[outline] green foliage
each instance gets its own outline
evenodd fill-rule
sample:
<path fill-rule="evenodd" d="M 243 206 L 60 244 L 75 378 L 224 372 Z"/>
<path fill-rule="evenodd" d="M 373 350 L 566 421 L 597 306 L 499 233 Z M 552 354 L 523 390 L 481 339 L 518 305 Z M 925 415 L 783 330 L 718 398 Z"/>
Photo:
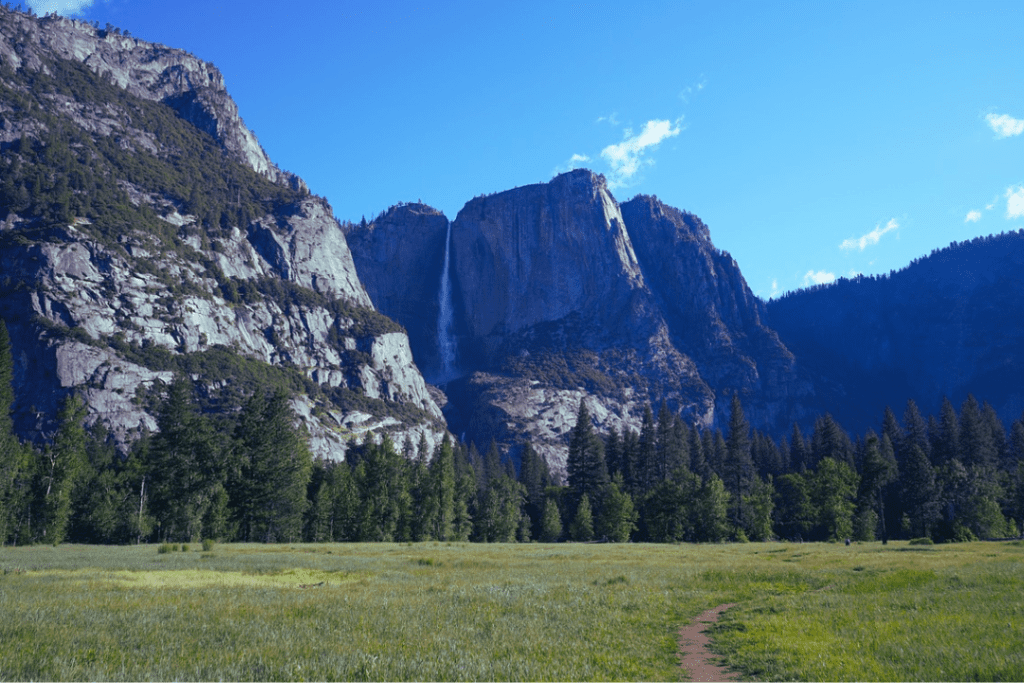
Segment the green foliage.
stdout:
<path fill-rule="evenodd" d="M 623 481 L 620 474 L 616 474 L 603 491 L 601 497 L 601 506 L 595 530 L 598 537 L 614 542 L 620 543 L 628 541 L 632 532 L 636 530 L 636 523 L 638 518 L 631 496 L 623 490 Z"/>
<path fill-rule="evenodd" d="M 86 436 L 83 424 L 86 413 L 85 403 L 75 395 L 66 397 L 58 414 L 59 428 L 52 445 L 46 450 L 43 459 L 39 484 L 42 519 L 36 540 L 55 545 L 60 544 L 65 538 L 71 521 L 72 503 L 76 490 L 80 483 L 86 466 Z"/>
<path fill-rule="evenodd" d="M 588 495 L 584 493 L 580 499 L 577 507 L 575 515 L 569 529 L 569 536 L 571 540 L 579 542 L 585 542 L 593 540 L 594 536 L 594 528 L 593 517 Z"/>
<path fill-rule="evenodd" d="M 288 396 L 279 391 L 270 396 L 258 390 L 246 403 L 238 419 L 234 441 L 237 452 L 233 460 L 238 470 L 238 478 L 230 487 L 231 506 L 235 514 L 240 538 L 244 540 L 268 542 L 295 541 L 302 538 L 303 517 L 307 506 L 307 492 L 312 464 L 305 437 L 294 425 L 296 417 L 288 404 Z"/>
<path fill-rule="evenodd" d="M 546 497 L 544 507 L 542 521 L 542 530 L 539 539 L 546 543 L 553 543 L 559 541 L 561 538 L 563 530 L 560 511 L 557 503 L 553 497 Z"/>

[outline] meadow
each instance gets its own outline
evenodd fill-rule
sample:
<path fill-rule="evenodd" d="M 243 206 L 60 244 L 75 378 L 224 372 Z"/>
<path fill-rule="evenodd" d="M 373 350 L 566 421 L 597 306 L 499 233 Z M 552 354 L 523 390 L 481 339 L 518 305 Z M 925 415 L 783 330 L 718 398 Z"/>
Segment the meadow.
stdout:
<path fill-rule="evenodd" d="M 1014 542 L 919 546 L 895 542 L 850 545 L 765 543 L 708 545 L 570 544 L 410 544 L 222 545 L 160 553 L 158 546 L 36 546 L 0 549 L 0 680 L 687 680 L 678 660 L 677 630 L 700 612 L 725 602 L 737 603 L 714 628 L 715 647 L 743 679 L 800 680 L 1024 680 L 1024 545 Z"/>

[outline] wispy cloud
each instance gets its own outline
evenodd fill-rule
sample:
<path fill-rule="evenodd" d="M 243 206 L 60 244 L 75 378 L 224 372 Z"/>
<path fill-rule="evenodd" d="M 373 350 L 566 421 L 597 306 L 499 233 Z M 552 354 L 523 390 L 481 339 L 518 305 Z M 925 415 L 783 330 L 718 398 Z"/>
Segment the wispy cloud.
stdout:
<path fill-rule="evenodd" d="M 850 238 L 845 240 L 839 245 L 842 250 L 850 250 L 857 249 L 862 251 L 868 246 L 874 245 L 878 243 L 883 235 L 887 233 L 898 229 L 899 225 L 896 219 L 890 219 L 884 228 L 880 224 L 872 231 L 858 238 Z"/>
<path fill-rule="evenodd" d="M 805 287 L 818 284 L 827 284 L 835 281 L 836 277 L 834 273 L 828 272 L 824 270 L 816 271 L 810 270 L 804 275 L 803 284 Z"/>
<path fill-rule="evenodd" d="M 589 156 L 581 154 L 573 154 L 569 160 L 563 164 L 555 167 L 553 171 L 553 175 L 556 175 L 582 167 L 591 162 L 591 158 Z"/>
<path fill-rule="evenodd" d="M 996 133 L 999 138 L 1011 137 L 1024 133 L 1024 120 L 1017 119 L 1005 114 L 996 115 L 991 113 L 986 116 L 986 121 L 991 129 Z"/>
<path fill-rule="evenodd" d="M 613 112 L 610 116 L 601 116 L 596 119 L 595 123 L 602 123 L 606 122 L 613 126 L 618 126 L 620 122 L 617 117 L 617 112 Z"/>
<path fill-rule="evenodd" d="M 1005 196 L 1007 200 L 1007 207 L 1006 218 L 1010 219 L 1024 217 L 1024 185 L 1012 186 L 1006 190 Z"/>
<path fill-rule="evenodd" d="M 38 14 L 43 15 L 51 13 L 55 13 L 67 16 L 76 14 L 91 6 L 94 0 L 27 0 L 27 5 Z"/>
<path fill-rule="evenodd" d="M 972 210 L 967 213 L 964 223 L 976 223 L 980 221 L 982 217 L 981 212 L 976 210 Z"/>
<path fill-rule="evenodd" d="M 650 149 L 656 148 L 663 140 L 679 135 L 681 128 L 681 118 L 673 122 L 666 120 L 652 120 L 647 122 L 641 132 L 635 136 L 629 128 L 625 132 L 625 140 L 618 144 L 607 146 L 601 151 L 601 155 L 611 168 L 610 188 L 614 189 L 625 185 L 640 169 L 642 163 L 653 164 L 652 160 L 642 160 L 643 155 Z"/>
<path fill-rule="evenodd" d="M 702 74 L 700 82 L 694 85 L 688 86 L 679 93 L 679 98 L 684 102 L 688 102 L 691 95 L 701 91 L 706 87 L 707 81 L 706 79 Z"/>

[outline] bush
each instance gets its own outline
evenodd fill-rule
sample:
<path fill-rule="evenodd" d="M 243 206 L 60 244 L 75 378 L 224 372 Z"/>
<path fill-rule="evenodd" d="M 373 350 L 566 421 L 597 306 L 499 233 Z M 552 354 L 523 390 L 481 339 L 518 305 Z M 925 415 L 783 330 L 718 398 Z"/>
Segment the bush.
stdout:
<path fill-rule="evenodd" d="M 163 543 L 158 547 L 157 552 L 160 554 L 165 554 L 177 549 L 178 546 L 167 543 Z"/>
<path fill-rule="evenodd" d="M 909 545 L 934 545 L 934 541 L 928 537 L 921 537 L 909 540 Z"/>
<path fill-rule="evenodd" d="M 208 539 L 203 539 L 202 543 L 202 547 L 203 551 L 208 552 L 212 551 L 216 542 L 212 539 L 206 538 Z"/>

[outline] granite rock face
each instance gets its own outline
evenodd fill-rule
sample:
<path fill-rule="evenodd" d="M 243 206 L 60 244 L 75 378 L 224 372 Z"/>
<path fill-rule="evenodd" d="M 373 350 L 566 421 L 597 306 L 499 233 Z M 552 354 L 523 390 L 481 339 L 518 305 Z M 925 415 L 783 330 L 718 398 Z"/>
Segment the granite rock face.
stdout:
<path fill-rule="evenodd" d="M 734 260 L 713 246 L 707 227 L 696 218 L 643 196 L 619 206 L 602 176 L 581 169 L 558 176 L 551 181 L 474 199 L 466 204 L 451 226 L 451 274 L 460 377 L 444 384 L 449 401 L 445 409 L 452 431 L 482 445 L 494 439 L 512 452 L 527 439 L 557 468 L 564 466 L 567 440 L 581 400 L 585 400 L 598 429 L 639 429 L 645 404 L 662 400 L 692 423 L 709 427 L 726 418 L 732 393 L 740 393 L 749 417 L 760 427 L 785 423 L 799 412 L 800 398 L 813 390 L 787 349 L 761 321 L 765 305 L 750 292 Z M 414 353 L 428 355 L 436 345 L 436 286 L 444 245 L 441 220 L 427 238 L 416 217 L 392 214 L 373 231 L 373 240 L 350 239 L 354 258 L 365 282 L 376 269 L 390 310 L 419 309 L 420 315 L 397 316 L 410 330 Z M 413 279 L 424 268 L 431 273 L 427 281 Z M 420 254 L 430 265 L 409 265 Z M 417 348 L 416 339 L 426 339 L 423 350 Z"/>
<path fill-rule="evenodd" d="M 417 364 L 428 378 L 437 377 L 440 367 L 437 330 L 440 281 L 449 222 L 443 213 L 431 207 L 419 203 L 399 205 L 391 208 L 369 224 L 346 225 L 346 239 L 354 257 L 356 271 L 373 304 L 379 311 L 403 325 L 408 331 Z"/>
<path fill-rule="evenodd" d="M 0 147 L 26 164 L 40 162 L 33 154 L 50 128 L 71 131 L 100 154 L 114 146 L 164 173 L 128 168 L 123 156 L 108 164 L 110 194 L 124 206 L 89 207 L 90 215 L 58 220 L 0 206 L 0 314 L 10 331 L 14 360 L 15 424 L 20 436 L 43 442 L 52 433 L 58 404 L 72 390 L 86 398 L 90 422 L 103 422 L 123 449 L 143 430 L 155 430 L 154 401 L 175 372 L 188 374 L 212 409 L 268 374 L 305 388 L 292 400 L 317 456 L 341 460 L 350 444 L 387 433 L 399 444 L 406 440 L 438 444 L 446 431 L 442 413 L 413 361 L 409 341 L 400 326 L 376 312 L 358 277 L 342 230 L 326 200 L 310 195 L 301 182 L 274 166 L 240 118 L 217 69 L 189 54 L 55 16 L 39 19 L 0 6 L 0 74 L 12 102 L 0 98 Z M 185 154 L 198 147 L 218 153 L 202 133 L 212 134 L 226 160 L 217 165 L 272 199 L 249 201 L 243 213 L 229 200 L 224 207 L 206 205 L 206 216 L 188 213 L 189 194 L 203 196 L 205 187 L 181 188 L 165 180 L 178 154 L 188 163 L 201 164 L 204 156 Z M 71 61 L 82 90 L 55 89 L 42 95 L 31 86 L 37 73 L 55 70 Z M 173 134 L 145 128 L 142 100 L 171 108 L 184 122 Z M 80 78 L 86 68 L 108 80 L 99 86 Z M 121 90 L 110 99 L 111 82 Z M 107 209 L 124 218 L 110 221 Z"/>
<path fill-rule="evenodd" d="M 225 87 L 223 76 L 215 66 L 183 51 L 136 39 L 126 34 L 99 29 L 89 23 L 54 15 L 38 19 L 10 10 L 0 10 L 0 63 L 16 70 L 47 71 L 46 59 L 53 58 L 78 61 L 138 98 L 162 102 L 176 110 L 180 116 L 216 139 L 231 158 L 274 180 L 304 187 L 302 181 L 292 174 L 281 171 L 268 157 L 253 133 L 246 127 Z"/>

